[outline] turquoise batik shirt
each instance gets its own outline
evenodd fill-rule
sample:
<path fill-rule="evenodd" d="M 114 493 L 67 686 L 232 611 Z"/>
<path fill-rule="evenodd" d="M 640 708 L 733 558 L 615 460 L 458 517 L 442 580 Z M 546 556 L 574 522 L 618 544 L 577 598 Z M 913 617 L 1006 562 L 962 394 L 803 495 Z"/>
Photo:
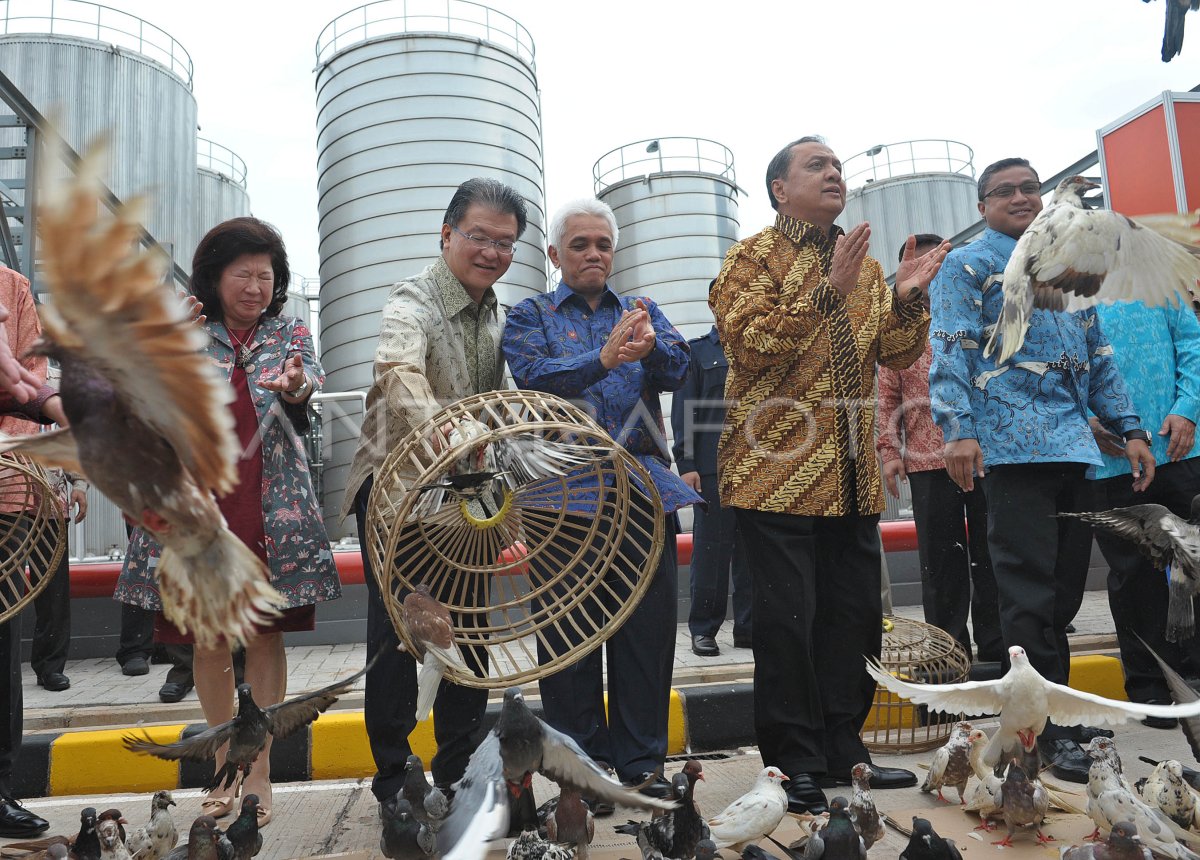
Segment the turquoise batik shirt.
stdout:
<path fill-rule="evenodd" d="M 1143 302 L 1122 302 L 1112 305 L 1099 305 L 1096 309 L 1105 334 L 1112 344 L 1115 359 L 1143 426 L 1152 435 L 1151 448 L 1158 465 L 1170 463 L 1167 452 L 1170 437 L 1157 434 L 1168 413 L 1179 415 L 1195 423 L 1200 419 L 1200 325 L 1189 303 L 1185 301 L 1178 306 L 1148 307 Z M 1105 478 L 1130 474 L 1130 464 L 1125 457 L 1103 455 L 1103 463 L 1088 473 L 1091 478 Z M 1185 458 L 1200 455 L 1200 434 Z"/>
<path fill-rule="evenodd" d="M 947 442 L 974 437 L 982 449 L 985 466 L 1042 462 L 1101 464 L 1101 456 L 1088 423 L 1089 409 L 1117 436 L 1141 426 L 1094 308 L 1071 313 L 1034 309 L 1023 346 L 1007 363 L 997 366 L 995 353 L 985 358 L 983 350 L 995 327 L 1003 303 L 1002 276 L 1017 240 L 989 228 L 974 242 L 951 251 L 930 288 L 932 360 L 930 372 L 931 411 Z"/>

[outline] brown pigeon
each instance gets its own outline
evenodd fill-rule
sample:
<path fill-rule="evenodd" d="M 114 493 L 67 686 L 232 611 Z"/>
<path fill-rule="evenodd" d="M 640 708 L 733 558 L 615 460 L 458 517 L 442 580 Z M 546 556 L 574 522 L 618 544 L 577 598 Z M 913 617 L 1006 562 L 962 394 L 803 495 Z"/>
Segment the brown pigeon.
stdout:
<path fill-rule="evenodd" d="M 583 801 L 581 793 L 577 788 L 568 785 L 561 788 L 558 802 L 552 811 L 546 817 L 547 838 L 550 842 L 571 844 L 575 846 L 575 857 L 579 860 L 587 860 L 589 853 L 589 846 L 594 837 L 594 820 L 592 812 Z"/>
<path fill-rule="evenodd" d="M 1038 841 L 1042 843 L 1053 841 L 1052 837 L 1045 836 L 1041 831 L 1041 824 L 1048 809 L 1049 801 L 1048 795 L 1043 785 L 1036 779 L 1031 780 L 1018 762 L 1014 759 L 1009 765 L 1006 777 L 1001 786 L 1000 806 L 1002 815 L 1007 825 L 1007 835 L 995 844 L 1010 847 L 1017 828 L 1033 827 Z"/>
<path fill-rule="evenodd" d="M 427 586 L 422 584 L 404 598 L 402 609 L 403 621 L 418 650 L 414 656 L 420 660 L 421 668 L 418 677 L 418 692 L 415 718 L 419 722 L 425 720 L 431 712 L 446 666 L 453 665 L 464 671 L 468 671 L 453 640 L 453 627 L 449 611 L 430 592 Z"/>
<path fill-rule="evenodd" d="M 1153 854 L 1142 843 L 1137 834 L 1137 827 L 1132 822 L 1124 821 L 1115 824 L 1106 839 L 1089 845 L 1064 848 L 1061 854 L 1062 860 L 1151 860 Z"/>
<path fill-rule="evenodd" d="M 971 723 L 961 721 L 956 723 L 946 744 L 935 751 L 928 772 L 920 790 L 926 793 L 936 791 L 938 799 L 943 802 L 950 802 L 943 795 L 941 789 L 947 785 L 955 787 L 959 794 L 961 804 L 965 802 L 964 796 L 967 783 L 972 772 L 969 757 L 970 745 L 967 738 L 972 729 Z"/>
<path fill-rule="evenodd" d="M 135 211 L 125 206 L 114 218 L 102 221 L 94 167 L 101 159 L 94 151 L 82 164 L 78 178 L 65 185 L 48 184 L 37 226 L 51 304 L 41 308 L 45 339 L 37 351 L 57 360 L 62 367 L 61 396 L 71 429 L 0 440 L 0 451 L 18 451 L 44 464 L 85 474 L 91 483 L 164 546 L 156 574 L 165 614 L 180 630 L 191 631 L 200 647 L 244 640 L 285 601 L 269 584 L 265 564 L 229 530 L 213 496 L 235 486 L 238 445 L 228 407 L 233 392 L 202 352 L 206 338 L 162 279 L 160 258 L 133 245 L 142 233 Z"/>

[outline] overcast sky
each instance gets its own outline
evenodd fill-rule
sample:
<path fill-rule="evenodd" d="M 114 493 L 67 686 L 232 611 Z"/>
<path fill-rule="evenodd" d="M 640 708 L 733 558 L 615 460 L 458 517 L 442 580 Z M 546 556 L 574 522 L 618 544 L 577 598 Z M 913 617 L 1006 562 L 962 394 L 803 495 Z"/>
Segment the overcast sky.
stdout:
<path fill-rule="evenodd" d="M 843 159 L 877 144 L 920 138 L 949 138 L 973 146 L 977 171 L 991 161 L 1012 155 L 1025 155 L 1047 176 L 1095 149 L 1095 130 L 1166 90 L 1187 90 L 1200 83 L 1200 14 L 1192 13 L 1183 55 L 1166 65 L 1159 58 L 1165 0 L 914 0 L 679 2 L 640 0 L 557 3 L 538 0 L 497 0 L 491 6 L 518 19 L 533 35 L 542 99 L 547 209 L 592 191 L 592 165 L 603 153 L 634 140 L 675 135 L 712 138 L 734 152 L 739 184 L 748 192 L 740 200 L 743 236 L 772 220 L 762 179 L 766 163 L 782 144 L 805 133 L 822 133 Z M 201 134 L 233 149 L 247 162 L 253 212 L 282 228 L 296 272 L 314 278 L 318 272 L 314 47 L 319 32 L 332 18 L 361 4 L 282 2 L 278 0 L 106 0 L 107 4 L 143 18 L 172 34 L 192 55 Z"/>

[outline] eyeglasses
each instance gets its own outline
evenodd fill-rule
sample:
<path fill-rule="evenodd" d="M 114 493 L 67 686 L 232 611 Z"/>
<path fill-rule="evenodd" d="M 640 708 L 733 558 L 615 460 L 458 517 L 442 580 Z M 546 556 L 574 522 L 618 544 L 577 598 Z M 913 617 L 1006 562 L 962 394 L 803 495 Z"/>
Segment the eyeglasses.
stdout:
<path fill-rule="evenodd" d="M 983 195 L 983 199 L 987 199 L 993 197 L 1004 199 L 1013 197 L 1018 189 L 1024 196 L 1040 196 L 1041 186 L 1039 182 L 1035 181 L 1028 181 L 1018 185 L 1006 184 L 1000 185 Z"/>
<path fill-rule="evenodd" d="M 502 256 L 513 256 L 515 249 L 515 244 L 507 240 L 493 240 L 485 236 L 479 236 L 466 233 L 453 226 L 452 230 L 462 236 L 472 245 L 479 250 L 483 250 L 491 246 Z"/>

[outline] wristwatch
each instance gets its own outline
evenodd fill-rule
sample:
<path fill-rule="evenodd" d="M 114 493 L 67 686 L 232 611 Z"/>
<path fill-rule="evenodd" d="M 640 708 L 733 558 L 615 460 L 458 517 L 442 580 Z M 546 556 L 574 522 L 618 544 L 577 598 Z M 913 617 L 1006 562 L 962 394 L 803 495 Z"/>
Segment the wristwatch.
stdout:
<path fill-rule="evenodd" d="M 1139 440 L 1149 444 L 1152 438 L 1150 433 L 1143 429 L 1136 429 L 1125 432 L 1123 435 L 1124 440 L 1127 442 L 1134 440 Z"/>
<path fill-rule="evenodd" d="M 294 390 L 286 392 L 290 397 L 298 399 L 302 397 L 308 390 L 311 384 L 306 374 L 304 374 L 302 383 Z"/>

